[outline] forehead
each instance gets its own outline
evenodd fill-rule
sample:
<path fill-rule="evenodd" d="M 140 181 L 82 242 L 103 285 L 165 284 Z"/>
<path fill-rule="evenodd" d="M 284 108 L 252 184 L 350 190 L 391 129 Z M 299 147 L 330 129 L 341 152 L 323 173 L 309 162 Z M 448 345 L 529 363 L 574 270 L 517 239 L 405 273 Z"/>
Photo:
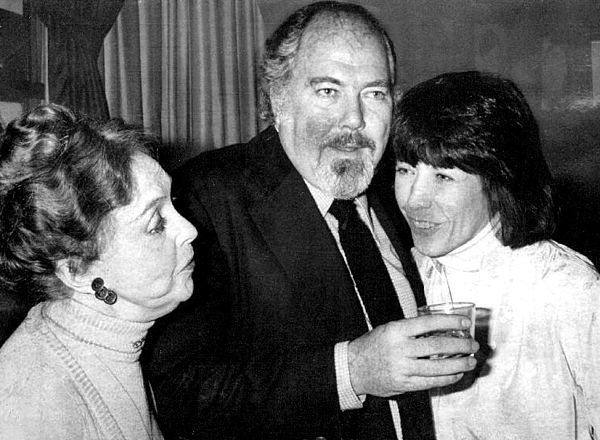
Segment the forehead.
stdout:
<path fill-rule="evenodd" d="M 132 197 L 131 201 L 128 205 L 118 208 L 114 212 L 114 218 L 123 221 L 128 222 L 132 221 L 140 215 L 149 206 L 156 202 L 157 200 L 168 199 L 170 192 L 170 178 L 155 160 L 143 154 L 134 155 L 131 166 L 133 180 Z"/>
<path fill-rule="evenodd" d="M 166 182 L 170 182 L 170 178 L 162 168 L 157 161 L 144 154 L 136 154 L 133 158 L 131 168 L 132 166 L 132 175 L 136 187 L 140 187 L 142 190 L 144 186 L 154 187 L 162 187 Z"/>
<path fill-rule="evenodd" d="M 311 68 L 318 68 L 327 62 L 336 63 L 341 63 L 353 66 L 367 66 L 384 69 L 387 74 L 389 71 L 387 55 L 383 41 L 373 30 L 364 23 L 353 18 L 333 16 L 325 16 L 317 18 L 309 24 L 302 37 L 298 53 L 298 64 Z"/>

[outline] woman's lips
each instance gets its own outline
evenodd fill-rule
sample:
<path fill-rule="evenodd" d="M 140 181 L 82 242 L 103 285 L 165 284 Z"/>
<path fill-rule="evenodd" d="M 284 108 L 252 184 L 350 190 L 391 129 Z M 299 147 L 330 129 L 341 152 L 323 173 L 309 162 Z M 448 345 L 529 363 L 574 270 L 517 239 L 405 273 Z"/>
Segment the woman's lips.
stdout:
<path fill-rule="evenodd" d="M 186 265 L 182 268 L 181 272 L 189 271 L 193 271 L 193 270 L 195 266 L 195 261 L 193 256 L 192 256 Z"/>
<path fill-rule="evenodd" d="M 435 222 L 428 220 L 409 217 L 408 219 L 410 227 L 416 232 L 421 233 L 429 233 L 433 232 L 439 228 L 440 223 Z"/>

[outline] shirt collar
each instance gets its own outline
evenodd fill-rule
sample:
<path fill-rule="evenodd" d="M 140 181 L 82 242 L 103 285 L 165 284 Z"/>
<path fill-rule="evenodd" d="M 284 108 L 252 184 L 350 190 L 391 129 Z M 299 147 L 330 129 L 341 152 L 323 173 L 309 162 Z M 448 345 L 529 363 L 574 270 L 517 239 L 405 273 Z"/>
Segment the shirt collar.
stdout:
<path fill-rule="evenodd" d="M 320 212 L 323 217 L 327 214 L 330 207 L 334 200 L 332 196 L 324 192 L 309 182 L 305 179 L 303 179 L 306 184 L 311 195 L 315 201 Z M 368 212 L 368 201 L 366 195 L 362 194 L 355 199 L 360 207 L 366 212 Z"/>

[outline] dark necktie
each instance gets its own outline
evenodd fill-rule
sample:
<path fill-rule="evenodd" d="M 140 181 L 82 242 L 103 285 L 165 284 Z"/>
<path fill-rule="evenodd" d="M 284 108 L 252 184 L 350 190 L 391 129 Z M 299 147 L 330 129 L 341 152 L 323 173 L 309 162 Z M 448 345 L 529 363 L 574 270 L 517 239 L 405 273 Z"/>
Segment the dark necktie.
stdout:
<path fill-rule="evenodd" d="M 404 317 L 396 292 L 378 247 L 367 225 L 360 218 L 353 200 L 336 200 L 332 204 L 329 211 L 338 221 L 339 238 L 351 273 L 370 321 L 373 327 Z M 387 399 L 370 396 L 365 401 L 363 408 L 347 419 L 347 434 L 350 438 L 365 439 L 392 439 L 396 437 Z M 395 399 L 398 403 L 404 440 L 435 439 L 428 392 L 399 394 Z M 389 423 L 383 423 L 386 418 Z"/>
<path fill-rule="evenodd" d="M 340 240 L 349 268 L 370 320 L 373 327 L 386 323 L 392 320 L 402 319 L 404 316 L 395 292 L 394 287 L 379 250 L 367 225 L 360 218 L 353 200 L 343 200 L 335 199 L 328 211 L 338 220 L 338 227 Z"/>

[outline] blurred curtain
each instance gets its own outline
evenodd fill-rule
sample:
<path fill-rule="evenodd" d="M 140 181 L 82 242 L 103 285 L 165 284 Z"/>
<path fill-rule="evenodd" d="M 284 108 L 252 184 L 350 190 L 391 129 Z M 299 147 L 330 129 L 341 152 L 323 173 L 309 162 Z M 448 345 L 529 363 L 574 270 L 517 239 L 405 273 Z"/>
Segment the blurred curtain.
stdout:
<path fill-rule="evenodd" d="M 105 36 L 111 28 L 123 4 L 123 0 L 32 0 L 32 10 L 48 28 L 48 70 L 50 101 L 68 106 L 76 110 L 101 119 L 107 119 L 109 115 L 105 93 L 97 62 Z"/>
<path fill-rule="evenodd" d="M 262 21 L 255 0 L 126 0 L 123 8 L 104 44 L 103 70 L 110 113 L 112 117 L 120 117 L 128 122 L 140 124 L 159 135 L 168 147 L 162 157 L 163 165 L 170 168 L 203 151 L 247 140 L 258 131 L 256 75 L 256 68 L 263 43 Z"/>

